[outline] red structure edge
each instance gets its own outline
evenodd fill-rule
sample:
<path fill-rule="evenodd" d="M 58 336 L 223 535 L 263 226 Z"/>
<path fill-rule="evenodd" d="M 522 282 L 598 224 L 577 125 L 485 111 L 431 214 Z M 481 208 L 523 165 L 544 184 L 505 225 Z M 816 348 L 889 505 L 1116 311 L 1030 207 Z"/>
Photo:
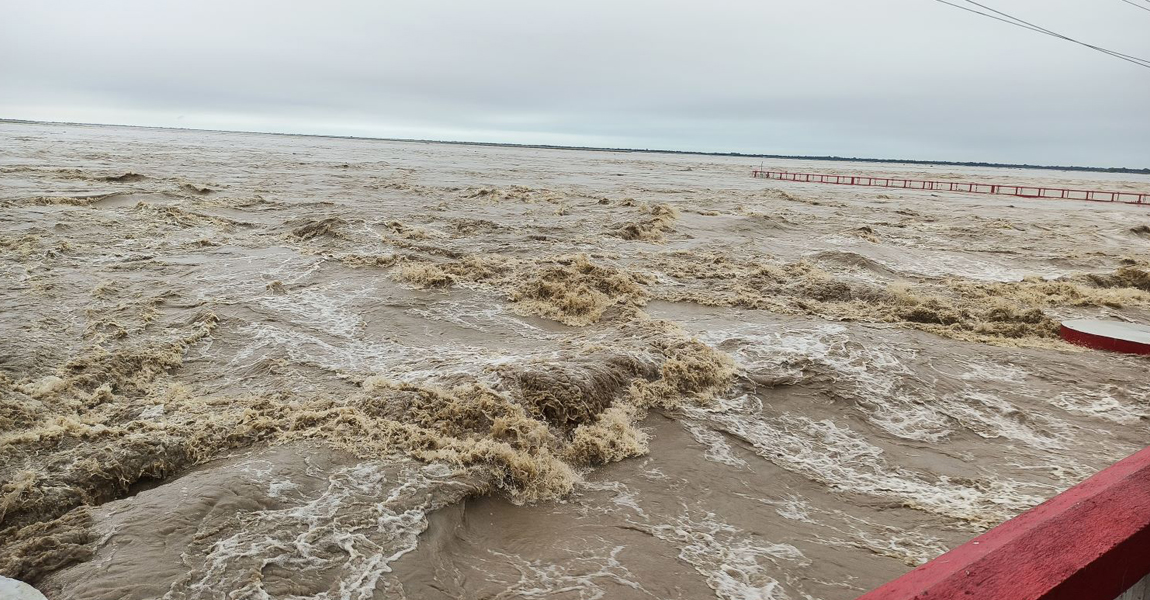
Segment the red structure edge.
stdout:
<path fill-rule="evenodd" d="M 1060 328 L 1061 337 L 1068 342 L 1078 345 L 1097 349 L 1136 354 L 1150 355 L 1150 345 L 1138 342 L 1113 338 L 1079 331 L 1063 325 Z"/>
<path fill-rule="evenodd" d="M 961 546 L 864 595 L 858 600 L 1113 600 L 1150 573 L 1150 448 L 1146 448 L 1106 469 L 1065 492 Z"/>

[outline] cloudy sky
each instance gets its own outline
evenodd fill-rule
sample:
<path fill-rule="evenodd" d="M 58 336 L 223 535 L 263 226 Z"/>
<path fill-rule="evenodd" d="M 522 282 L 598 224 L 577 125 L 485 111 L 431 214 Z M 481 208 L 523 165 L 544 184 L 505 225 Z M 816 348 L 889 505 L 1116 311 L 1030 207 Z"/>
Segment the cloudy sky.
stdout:
<path fill-rule="evenodd" d="M 1150 167 L 1150 70 L 1072 44 L 978 17 L 930 0 L 726 0 L 694 1 L 582 0 L 564 3 L 532 0 L 218 1 L 15 0 L 4 2 L 0 33 L 0 118 L 11 118 L 344 135 L 695 150 Z M 979 0 L 1060 33 L 1150 59 L 1150 13 L 1121 0 Z M 1150 0 L 1129 1 L 1150 10 Z"/>

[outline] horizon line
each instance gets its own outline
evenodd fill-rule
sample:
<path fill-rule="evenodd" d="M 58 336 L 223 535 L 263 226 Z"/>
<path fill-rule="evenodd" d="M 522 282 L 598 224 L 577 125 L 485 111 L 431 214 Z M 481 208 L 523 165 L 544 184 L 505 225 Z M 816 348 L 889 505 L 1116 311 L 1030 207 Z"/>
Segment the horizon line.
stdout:
<path fill-rule="evenodd" d="M 971 166 L 1010 169 L 1030 169 L 1144 174 L 1150 174 L 1150 167 L 1102 167 L 1067 165 L 1050 165 L 992 162 L 859 157 L 847 157 L 832 155 L 798 155 L 690 150 L 623 148 L 550 144 L 529 144 L 523 143 L 378 137 L 366 136 L 241 130 L 107 123 L 94 123 L 63 121 L 46 121 L 0 117 L 0 123 L 116 127 L 178 131 L 197 131 L 213 133 L 231 133 L 261 135 L 271 135 L 411 143 L 431 143 L 475 146 L 630 153 L 675 154 L 776 159 L 923 165 L 958 166 Z"/>

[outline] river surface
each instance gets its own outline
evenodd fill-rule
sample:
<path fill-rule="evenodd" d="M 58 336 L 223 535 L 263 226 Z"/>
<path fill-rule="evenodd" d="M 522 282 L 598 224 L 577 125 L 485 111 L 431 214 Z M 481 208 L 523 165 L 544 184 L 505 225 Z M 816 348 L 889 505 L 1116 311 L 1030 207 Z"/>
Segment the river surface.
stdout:
<path fill-rule="evenodd" d="M 748 177 L 760 161 L 725 157 L 562 150 L 94 126 L 0 123 L 0 573 L 35 583 L 51 600 L 142 599 L 601 598 L 850 599 L 1024 511 L 1150 443 L 1150 359 L 1070 347 L 1056 333 L 1063 318 L 1099 318 L 1150 323 L 1150 207 L 769 181 Z M 773 169 L 1150 192 L 1150 177 L 1137 175 L 771 160 Z"/>

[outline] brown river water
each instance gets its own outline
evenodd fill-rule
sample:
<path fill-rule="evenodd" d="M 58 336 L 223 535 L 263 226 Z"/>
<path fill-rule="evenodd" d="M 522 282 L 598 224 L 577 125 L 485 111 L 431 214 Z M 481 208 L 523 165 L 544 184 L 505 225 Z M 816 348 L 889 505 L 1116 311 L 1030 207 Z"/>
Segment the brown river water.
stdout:
<path fill-rule="evenodd" d="M 848 600 L 1043 501 L 1150 442 L 1150 359 L 1078 349 L 1057 338 L 1058 320 L 1087 317 L 1150 322 L 1150 207 L 766 181 L 748 177 L 757 159 L 536 149 L 231 133 L 0 122 L 0 573 L 35 583 L 50 599 L 695 598 Z M 1150 190 L 1150 176 L 774 160 L 772 168 L 1115 190 Z"/>

